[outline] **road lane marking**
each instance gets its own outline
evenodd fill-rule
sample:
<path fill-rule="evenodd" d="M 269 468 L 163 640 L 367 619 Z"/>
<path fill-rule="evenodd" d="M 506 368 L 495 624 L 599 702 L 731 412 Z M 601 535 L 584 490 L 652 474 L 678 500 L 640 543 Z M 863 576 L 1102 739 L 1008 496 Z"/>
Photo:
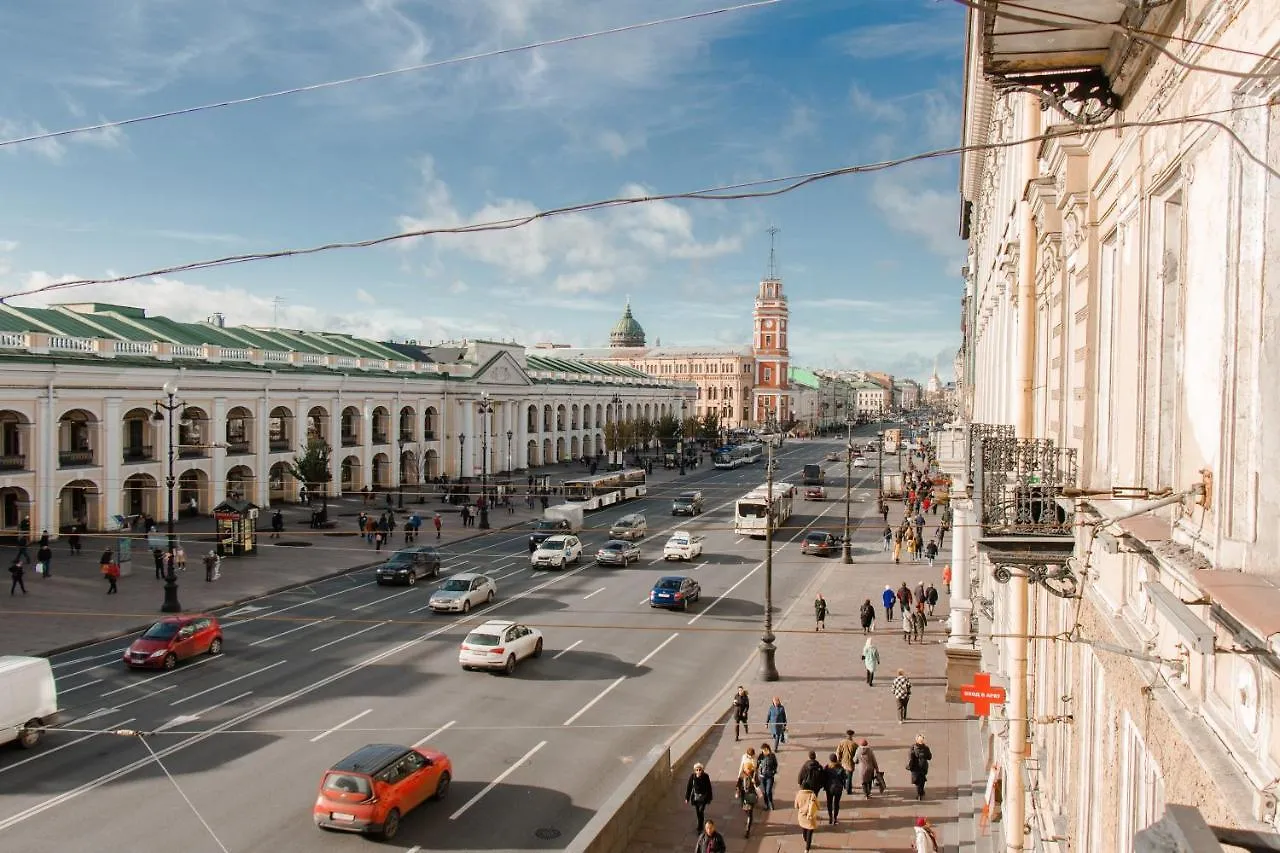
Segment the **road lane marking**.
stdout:
<path fill-rule="evenodd" d="M 265 666 L 253 671 L 229 680 L 220 684 L 195 693 L 170 703 L 172 707 L 186 702 L 198 697 L 267 671 L 288 662 L 285 660 L 280 660 L 275 663 Z"/>
<path fill-rule="evenodd" d="M 412 744 L 412 748 L 418 748 L 433 738 L 455 725 L 456 720 L 451 720 Z"/>
<path fill-rule="evenodd" d="M 366 632 L 389 624 L 385 621 L 380 623 L 363 628 L 339 638 L 325 643 L 310 650 L 312 652 L 316 652 L 329 647 Z"/>
<path fill-rule="evenodd" d="M 562 724 L 567 727 L 571 725 L 621 683 L 626 680 L 627 676 L 620 676 L 593 698 L 577 712 Z"/>
<path fill-rule="evenodd" d="M 509 776 L 531 759 L 534 754 L 548 743 L 544 740 L 539 743 L 482 789 L 450 816 L 450 820 L 456 820 Z"/>
<path fill-rule="evenodd" d="M 691 569 L 695 571 L 700 570 L 704 566 L 709 564 L 704 561 L 704 562 L 691 566 Z"/>
<path fill-rule="evenodd" d="M 322 624 L 335 618 L 333 615 L 322 619 L 301 625 L 271 636 L 257 640 L 248 644 L 251 648 L 305 629 L 320 624 Z"/>
<path fill-rule="evenodd" d="M 642 605 L 651 603 L 651 596 L 647 596 L 639 603 Z"/>
<path fill-rule="evenodd" d="M 495 582 L 501 580 L 508 578 L 521 573 L 528 567 L 521 567 L 506 574 L 494 578 Z"/>
<path fill-rule="evenodd" d="M 52 664 L 51 668 L 56 670 L 58 668 L 89 661 L 121 656 L 128 649 L 122 648 L 118 650 L 98 655 L 88 656 L 62 662 L 56 664 Z M 67 677 L 89 671 L 96 668 L 101 665 L 94 665 L 96 666 L 58 677 Z"/>
<path fill-rule="evenodd" d="M 188 671 L 196 666 L 207 664 L 217 660 L 219 656 L 206 656 L 205 658 L 190 664 L 154 675 L 137 682 L 133 682 L 122 687 L 107 692 L 101 695 L 102 699 L 118 693 L 151 683 L 156 680 L 182 672 Z"/>
<path fill-rule="evenodd" d="M 556 654 L 551 658 L 554 660 L 559 658 L 573 649 L 582 643 L 582 640 L 578 640 L 573 643 Z"/>
<path fill-rule="evenodd" d="M 671 635 L 637 663 L 636 666 L 640 667 L 644 665 L 667 645 L 679 636 L 678 632 Z"/>
<path fill-rule="evenodd" d="M 354 611 L 359 611 L 373 606 L 417 591 L 416 586 L 411 586 L 405 590 L 351 608 Z"/>
<path fill-rule="evenodd" d="M 102 679 L 94 679 L 70 688 L 59 688 L 57 691 L 60 696 L 95 684 L 101 683 Z"/>
<path fill-rule="evenodd" d="M 352 723 L 373 712 L 374 709 L 369 708 L 353 716 L 331 728 L 317 735 L 310 739 L 310 743 L 315 743 L 323 739 L 329 735 L 344 728 Z"/>
<path fill-rule="evenodd" d="M 224 628 L 233 627 L 267 617 L 276 615 L 313 604 L 366 586 L 373 585 L 377 581 L 370 581 L 343 588 L 333 593 L 313 598 L 274 610 L 268 610 L 258 615 L 233 622 L 223 624 Z"/>
<path fill-rule="evenodd" d="M 717 604 L 763 567 L 763 562 L 744 575 L 727 590 L 719 596 L 708 606 L 689 620 L 687 624 L 692 625 L 709 612 Z"/>
<path fill-rule="evenodd" d="M 0 774 L 8 771 L 53 754 L 61 750 L 78 744 L 90 739 L 110 732 L 134 721 L 137 718 L 127 718 L 109 726 L 103 731 L 93 732 L 52 748 L 44 748 L 34 755 L 0 767 Z"/>
<path fill-rule="evenodd" d="M 660 558 L 653 560 L 647 564 L 651 566 L 666 562 L 666 558 L 661 556 Z"/>
<path fill-rule="evenodd" d="M 592 597 L 605 590 L 608 587 L 602 587 L 582 597 L 584 601 Z"/>
<path fill-rule="evenodd" d="M 251 695 L 254 691 L 247 691 L 239 695 L 223 701 L 197 712 L 190 714 L 180 715 L 150 731 L 157 733 L 161 732 L 197 721 L 207 714 L 222 707 L 233 703 Z"/>

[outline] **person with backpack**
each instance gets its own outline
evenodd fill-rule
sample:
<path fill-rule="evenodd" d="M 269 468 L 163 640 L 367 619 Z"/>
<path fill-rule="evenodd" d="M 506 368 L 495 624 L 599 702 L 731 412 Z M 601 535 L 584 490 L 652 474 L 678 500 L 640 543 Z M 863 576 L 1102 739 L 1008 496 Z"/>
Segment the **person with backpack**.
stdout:
<path fill-rule="evenodd" d="M 868 634 L 872 632 L 875 618 L 875 609 L 868 597 L 861 606 L 859 611 L 859 615 L 864 634 Z"/>
<path fill-rule="evenodd" d="M 832 753 L 829 757 L 828 765 L 824 766 L 826 802 L 829 824 L 833 826 L 837 824 L 842 796 L 847 788 L 850 777 L 836 754 Z"/>
<path fill-rule="evenodd" d="M 802 765 L 797 776 L 797 783 L 800 788 L 817 793 L 826 789 L 826 774 L 823 766 L 816 758 L 816 752 L 810 749 L 807 761 Z"/>
<path fill-rule="evenodd" d="M 923 734 L 918 734 L 910 751 L 906 768 L 910 774 L 911 782 L 915 786 L 917 794 L 917 800 L 923 800 L 929 768 L 929 763 L 932 759 L 932 753 L 926 742 Z"/>
<path fill-rule="evenodd" d="M 742 733 L 749 734 L 748 721 L 750 702 L 748 692 L 745 687 L 739 686 L 732 702 L 732 710 L 735 732 L 735 743 L 740 737 L 740 728 Z"/>

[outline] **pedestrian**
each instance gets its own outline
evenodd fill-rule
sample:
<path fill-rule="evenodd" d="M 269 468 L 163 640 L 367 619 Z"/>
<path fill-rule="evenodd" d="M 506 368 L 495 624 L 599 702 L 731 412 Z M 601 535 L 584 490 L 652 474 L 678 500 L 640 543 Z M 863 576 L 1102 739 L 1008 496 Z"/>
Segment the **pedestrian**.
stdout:
<path fill-rule="evenodd" d="M 441 533 L 442 521 L 439 512 L 435 512 L 433 518 L 433 523 L 435 530 L 437 539 L 441 539 Z"/>
<path fill-rule="evenodd" d="M 202 559 L 203 564 L 205 571 L 205 582 L 213 582 L 217 568 L 218 558 L 215 550 L 211 549 Z"/>
<path fill-rule="evenodd" d="M 874 630 L 873 625 L 875 618 L 875 609 L 868 597 L 861 606 L 859 612 L 860 620 L 864 634 L 870 634 Z"/>
<path fill-rule="evenodd" d="M 778 759 L 769 743 L 763 743 L 760 748 L 760 752 L 756 770 L 760 789 L 764 801 L 763 805 L 766 810 L 774 810 L 774 801 L 773 797 L 776 777 L 778 769 Z"/>
<path fill-rule="evenodd" d="M 912 636 L 915 641 L 922 644 L 924 640 L 925 631 L 927 626 L 928 619 L 925 613 L 924 604 L 917 604 L 915 610 L 912 614 Z"/>
<path fill-rule="evenodd" d="M 886 616 L 886 623 L 892 623 L 894 608 L 896 601 L 896 596 L 891 586 L 886 585 L 881 597 Z M 887 628 L 891 630 L 891 624 L 887 624 Z"/>
<path fill-rule="evenodd" d="M 949 563 L 944 566 L 942 577 L 943 582 L 946 593 L 949 595 L 951 594 L 952 568 Z"/>
<path fill-rule="evenodd" d="M 102 557 L 101 570 L 108 583 L 108 588 L 106 594 L 118 594 L 118 587 L 117 583 L 120 576 L 120 566 L 112 557 L 112 553 L 108 549 Z"/>
<path fill-rule="evenodd" d="M 726 853 L 726 847 L 723 837 L 716 829 L 716 823 L 712 820 L 707 820 L 699 830 L 699 838 L 695 846 L 694 853 Z"/>
<path fill-rule="evenodd" d="M 821 631 L 825 630 L 825 623 L 828 613 L 828 606 L 826 601 L 822 594 L 818 593 L 814 602 L 815 620 L 815 631 Z"/>
<path fill-rule="evenodd" d="M 904 580 L 897 591 L 897 598 L 900 608 L 904 611 L 909 610 L 913 602 L 913 595 Z"/>
<path fill-rule="evenodd" d="M 903 608 L 901 616 L 901 625 L 904 641 L 910 644 L 914 635 L 915 623 L 913 611 L 909 608 Z"/>
<path fill-rule="evenodd" d="M 778 751 L 781 744 L 786 742 L 787 722 L 786 710 L 779 697 L 774 696 L 765 721 L 767 728 L 774 741 L 773 746 L 774 752 Z"/>
<path fill-rule="evenodd" d="M 895 564 L 900 563 L 902 548 L 902 539 L 895 539 L 893 545 L 892 553 Z"/>
<path fill-rule="evenodd" d="M 941 849 L 933 829 L 926 817 L 917 817 L 915 824 L 913 853 L 938 853 Z"/>
<path fill-rule="evenodd" d="M 284 528 L 284 521 L 282 511 L 278 509 L 273 514 L 271 522 L 271 530 L 272 528 L 271 538 L 279 538 Z"/>
<path fill-rule="evenodd" d="M 923 734 L 918 734 L 913 745 L 910 750 L 908 762 L 906 768 L 910 774 L 911 782 L 915 786 L 918 801 L 924 799 L 925 789 L 929 768 L 929 763 L 932 759 L 932 754 Z"/>
<path fill-rule="evenodd" d="M 165 565 L 165 554 L 159 549 L 153 549 L 153 558 L 155 574 L 155 579 L 162 579 Z"/>
<path fill-rule="evenodd" d="M 842 796 L 845 792 L 850 777 L 848 772 L 843 767 L 836 754 L 832 753 L 824 770 L 825 780 L 826 806 L 830 825 L 837 825 Z"/>
<path fill-rule="evenodd" d="M 739 686 L 732 702 L 732 709 L 735 732 L 735 741 L 739 741 L 740 733 L 749 734 L 748 719 L 750 704 L 748 692 L 745 687 Z"/>
<path fill-rule="evenodd" d="M 176 570 L 180 572 L 185 572 L 186 568 L 186 556 L 185 549 L 178 543 L 173 550 L 173 559 Z"/>
<path fill-rule="evenodd" d="M 27 594 L 24 581 L 25 567 L 21 556 L 16 556 L 11 564 L 9 569 L 11 576 L 11 596 L 15 595 L 17 590 L 21 589 L 23 596 Z"/>
<path fill-rule="evenodd" d="M 922 579 L 916 586 L 913 599 L 916 604 L 921 605 L 925 604 L 926 590 L 926 583 Z"/>
<path fill-rule="evenodd" d="M 755 807 L 759 798 L 756 787 L 754 774 L 755 766 L 753 761 L 750 773 L 745 770 L 739 774 L 736 784 L 735 798 L 740 802 L 746 821 L 744 837 L 749 837 L 753 823 Z"/>
<path fill-rule="evenodd" d="M 897 674 L 891 685 L 891 691 L 896 701 L 899 721 L 900 724 L 904 724 L 908 717 L 908 707 L 913 685 L 903 669 L 898 669 Z"/>
<path fill-rule="evenodd" d="M 883 540 L 883 546 L 882 550 L 885 552 L 889 552 L 891 550 L 893 537 L 892 528 L 886 523 L 882 536 Z"/>
<path fill-rule="evenodd" d="M 42 537 L 41 543 L 37 550 L 36 561 L 36 570 L 39 575 L 46 578 L 51 577 L 51 564 L 53 553 L 46 537 Z"/>
<path fill-rule="evenodd" d="M 859 748 L 855 754 L 855 761 L 859 774 L 859 781 L 866 799 L 871 799 L 872 784 L 878 784 L 882 793 L 884 792 L 884 786 L 878 762 L 874 752 L 869 745 L 868 741 L 864 738 L 860 742 Z"/>
<path fill-rule="evenodd" d="M 934 616 L 935 608 L 939 600 L 939 593 L 934 585 L 931 582 L 925 590 L 925 599 L 928 609 L 928 614 L 930 617 Z"/>
<path fill-rule="evenodd" d="M 854 758 L 858 745 L 854 737 L 855 733 L 853 729 L 847 729 L 845 738 L 837 746 L 835 755 L 841 767 L 845 772 L 844 780 L 846 793 L 852 794 L 852 774 L 854 767 Z"/>
<path fill-rule="evenodd" d="M 880 661 L 878 649 L 869 636 L 865 641 L 862 653 L 862 657 L 866 674 L 866 682 L 868 686 L 873 686 L 875 674 L 878 668 Z"/>
<path fill-rule="evenodd" d="M 817 793 L 825 790 L 826 784 L 826 779 L 824 767 L 816 758 L 816 751 L 810 750 L 806 761 L 801 767 L 797 775 L 797 783 L 800 788 Z"/>
<path fill-rule="evenodd" d="M 68 543 L 71 555 L 78 555 L 81 551 L 82 546 L 79 525 L 73 525 L 68 536 Z"/>
<path fill-rule="evenodd" d="M 706 823 L 705 814 L 706 808 L 712 802 L 713 794 L 711 782 L 702 763 L 696 763 L 686 785 L 685 802 L 694 808 L 697 822 L 695 832 L 701 831 Z"/>
<path fill-rule="evenodd" d="M 806 853 L 812 849 L 813 834 L 818 824 L 818 797 L 812 790 L 802 789 L 797 793 L 794 803 L 797 822 L 801 829 Z"/>
<path fill-rule="evenodd" d="M 380 551 L 384 541 L 384 534 L 382 530 L 378 530 L 374 535 L 374 539 L 375 551 Z"/>
<path fill-rule="evenodd" d="M 930 540 L 928 544 L 925 547 L 925 556 L 930 566 L 933 566 L 938 553 L 938 545 L 936 540 Z"/>

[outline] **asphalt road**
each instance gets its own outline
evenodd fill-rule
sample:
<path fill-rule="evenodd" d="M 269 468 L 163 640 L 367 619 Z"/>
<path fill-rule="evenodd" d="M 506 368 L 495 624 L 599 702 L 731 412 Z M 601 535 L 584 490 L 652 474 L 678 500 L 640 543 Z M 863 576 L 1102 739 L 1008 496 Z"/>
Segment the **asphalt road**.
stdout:
<path fill-rule="evenodd" d="M 378 587 L 369 570 L 354 572 L 224 611 L 226 654 L 189 661 L 170 673 L 130 672 L 119 662 L 122 640 L 85 647 L 54 658 L 65 724 L 34 751 L 0 750 L 0 847 L 7 851 L 87 851 L 272 853 L 361 849 L 359 837 L 319 832 L 310 817 L 319 776 L 332 762 L 368 742 L 427 743 L 450 754 L 456 769 L 448 800 L 424 805 L 406 819 L 389 851 L 562 849 L 628 774 L 629 763 L 674 734 L 730 679 L 758 643 L 762 612 L 764 544 L 732 532 L 732 502 L 766 477 L 763 464 L 728 471 L 700 468 L 641 499 L 590 514 L 582 536 L 589 559 L 619 515 L 645 511 L 650 525 L 640 563 L 624 569 L 583 564 L 560 572 L 531 572 L 525 532 L 497 531 L 458 547 L 444 571 L 484 571 L 498 581 L 497 601 L 464 617 L 433 614 L 424 608 L 432 586 Z M 469 628 L 488 618 L 514 619 L 544 630 L 547 647 L 541 660 L 523 662 L 512 678 L 460 670 L 456 647 Z M 774 541 L 773 594 L 776 611 L 800 605 L 822 559 L 800 556 L 798 541 L 810 527 L 840 533 L 844 503 L 798 501 L 788 528 Z M 704 598 L 686 614 L 647 606 L 647 591 L 661 574 L 689 574 L 702 584 Z M 790 441 L 780 450 L 777 478 L 800 485 L 800 468 L 841 445 L 840 441 Z M 662 564 L 660 547 L 675 526 L 704 533 L 705 554 L 690 565 Z M 854 470 L 854 518 L 874 514 L 874 467 Z M 671 495 L 693 487 L 705 492 L 707 512 L 695 519 L 670 517 Z M 842 497 L 845 464 L 827 463 L 829 497 Z M 878 548 L 875 524 L 854 537 L 859 548 Z M 155 732 L 146 738 L 108 734 L 119 729 Z"/>

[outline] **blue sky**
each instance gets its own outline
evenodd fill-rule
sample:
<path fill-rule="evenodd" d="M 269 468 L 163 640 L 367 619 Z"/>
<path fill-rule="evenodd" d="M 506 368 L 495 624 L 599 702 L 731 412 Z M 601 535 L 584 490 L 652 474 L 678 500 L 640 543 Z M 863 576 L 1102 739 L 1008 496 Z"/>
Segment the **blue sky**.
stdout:
<path fill-rule="evenodd" d="M 773 6 L 187 116 L 0 149 L 0 293 L 63 279 L 130 273 L 224 255 L 379 236 L 414 227 L 454 225 L 639 192 L 673 192 L 837 167 L 958 144 L 965 9 L 945 0 L 788 0 Z M 336 329 L 383 338 L 433 340 L 479 337 L 602 346 L 628 295 L 650 341 L 673 345 L 747 343 L 754 287 L 767 269 L 770 223 L 779 227 L 778 266 L 791 302 L 793 361 L 812 367 L 857 367 L 925 377 L 940 358 L 944 379 L 957 344 L 962 242 L 957 238 L 956 162 L 948 158 L 869 176 L 836 178 L 769 201 L 654 203 L 606 213 L 577 214 L 502 233 L 426 238 L 383 247 L 251 264 L 20 299 L 17 304 L 97 300 L 132 304 L 184 320 L 222 310 L 231 322 Z M 248 95 L 731 5 L 725 0 L 64 0 L 0 5 L 0 139 Z"/>

